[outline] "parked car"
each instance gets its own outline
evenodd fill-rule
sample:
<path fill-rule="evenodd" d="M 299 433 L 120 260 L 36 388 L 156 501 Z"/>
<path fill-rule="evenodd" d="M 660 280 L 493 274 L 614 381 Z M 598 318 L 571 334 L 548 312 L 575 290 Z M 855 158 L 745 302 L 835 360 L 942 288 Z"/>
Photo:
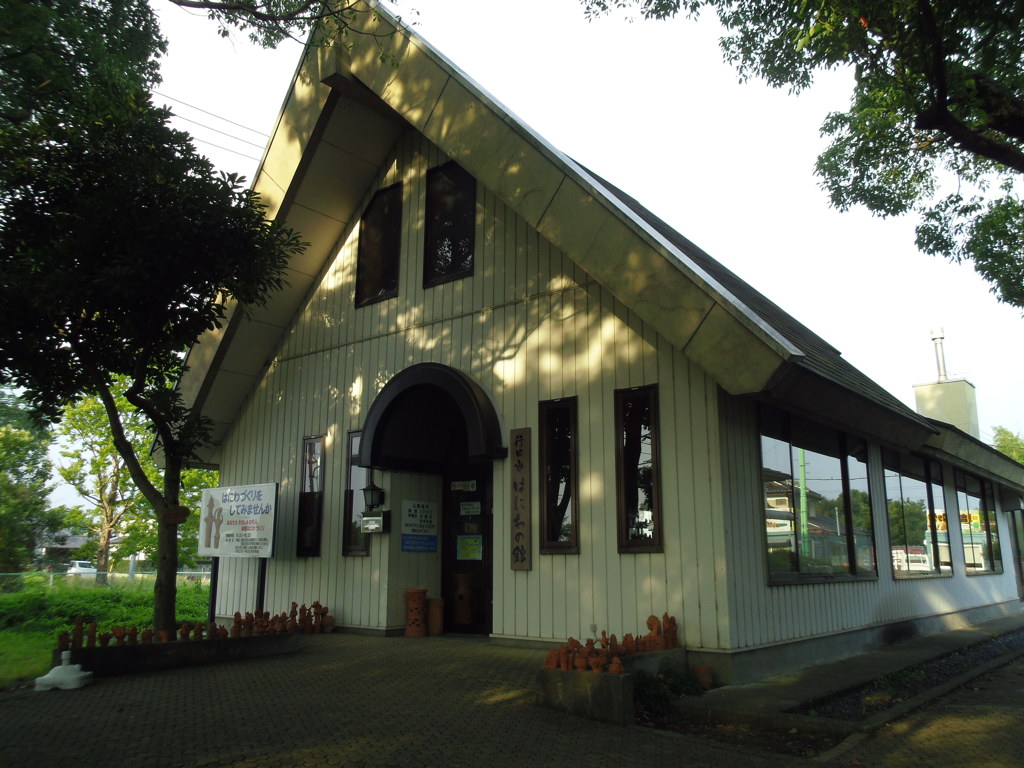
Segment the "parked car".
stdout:
<path fill-rule="evenodd" d="M 95 578 L 97 570 L 90 561 L 80 560 L 72 560 L 70 566 L 65 573 L 70 576 L 78 576 L 91 578 Z"/>

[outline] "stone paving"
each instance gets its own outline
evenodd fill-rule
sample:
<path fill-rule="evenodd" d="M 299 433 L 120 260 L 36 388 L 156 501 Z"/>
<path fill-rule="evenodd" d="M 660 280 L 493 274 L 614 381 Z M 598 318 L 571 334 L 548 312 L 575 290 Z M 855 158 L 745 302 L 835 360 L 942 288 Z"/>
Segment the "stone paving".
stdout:
<path fill-rule="evenodd" d="M 711 766 L 755 768 L 807 765 L 811 761 L 640 728 L 600 724 L 534 705 L 533 680 L 543 661 L 544 651 L 498 646 L 484 640 L 448 636 L 422 639 L 380 638 L 335 634 L 301 638 L 301 650 L 294 654 L 151 674 L 99 679 L 79 690 L 38 692 L 28 689 L 0 692 L 0 766 L 82 768 L 117 767 L 245 768 L 313 766 L 474 766 Z M 1024 765 L 1024 660 L 1017 660 L 867 738 L 856 737 L 822 761 L 839 767 L 969 766 L 1008 768 Z"/>

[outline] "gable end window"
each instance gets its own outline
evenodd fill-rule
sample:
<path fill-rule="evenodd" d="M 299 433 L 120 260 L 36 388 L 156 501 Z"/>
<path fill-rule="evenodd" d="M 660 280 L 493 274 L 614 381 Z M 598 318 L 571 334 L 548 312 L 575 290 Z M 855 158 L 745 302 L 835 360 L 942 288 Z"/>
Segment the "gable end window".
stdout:
<path fill-rule="evenodd" d="M 660 500 L 660 478 L 658 454 L 658 432 L 657 389 L 653 386 L 615 391 L 616 464 L 618 503 L 618 552 L 662 552 L 662 534 Z"/>
<path fill-rule="evenodd" d="M 790 584 L 845 578 L 877 578 L 872 519 L 872 508 L 867 479 L 867 449 L 864 441 L 762 404 L 759 412 L 761 443 L 762 489 L 760 517 L 764 525 L 769 584 Z"/>
<path fill-rule="evenodd" d="M 539 409 L 540 485 L 542 554 L 578 554 L 577 443 L 577 400 L 572 398 L 540 402 Z"/>
<path fill-rule="evenodd" d="M 424 288 L 472 275 L 473 271 L 476 201 L 476 180 L 455 162 L 449 162 L 429 170 L 427 176 L 425 223 Z"/>
<path fill-rule="evenodd" d="M 397 183 L 376 193 L 365 210 L 360 223 L 357 259 L 355 306 L 360 307 L 396 296 L 398 292 L 399 267 L 402 225 L 402 183 Z"/>

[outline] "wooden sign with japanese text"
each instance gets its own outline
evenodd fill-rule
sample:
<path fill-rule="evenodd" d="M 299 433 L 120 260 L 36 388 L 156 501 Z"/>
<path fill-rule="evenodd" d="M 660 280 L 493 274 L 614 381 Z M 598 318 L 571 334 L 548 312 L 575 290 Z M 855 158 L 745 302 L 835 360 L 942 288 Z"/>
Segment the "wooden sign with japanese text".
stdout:
<path fill-rule="evenodd" d="M 510 431 L 511 503 L 511 570 L 532 570 L 531 489 L 531 428 L 519 428 Z"/>

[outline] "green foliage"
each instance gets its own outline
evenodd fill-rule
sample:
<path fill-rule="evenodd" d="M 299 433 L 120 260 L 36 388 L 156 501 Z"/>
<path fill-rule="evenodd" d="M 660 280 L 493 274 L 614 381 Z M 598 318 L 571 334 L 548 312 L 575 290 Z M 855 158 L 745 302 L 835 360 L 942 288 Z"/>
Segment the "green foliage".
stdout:
<path fill-rule="evenodd" d="M 50 509 L 47 497 L 50 490 L 50 464 L 47 453 L 51 438 L 29 415 L 27 404 L 10 392 L 0 394 L 0 574 L 21 571 L 33 561 L 35 548 L 41 539 L 54 535 L 64 524 L 64 513 L 63 509 Z"/>
<path fill-rule="evenodd" d="M 158 79 L 157 60 L 165 46 L 147 0 L 55 0 L 48 4 L 18 0 L 0 8 L 0 186 L 0 384 L 21 387 L 37 416 L 56 420 L 64 406 L 90 394 L 102 401 L 116 445 L 135 483 L 156 512 L 158 549 L 155 609 L 160 630 L 172 628 L 178 533 L 173 510 L 179 505 L 182 468 L 208 438 L 208 424 L 186 407 L 174 386 L 182 370 L 186 350 L 202 333 L 222 326 L 232 305 L 258 305 L 284 284 L 285 264 L 305 247 L 293 232 L 265 218 L 262 202 L 238 177 L 220 174 L 194 150 L 188 135 L 168 126 L 168 111 L 153 107 L 147 91 Z M 148 417 L 166 468 L 159 487 L 146 473 L 122 423 L 117 394 Z"/>
<path fill-rule="evenodd" d="M 47 673 L 52 667 L 52 654 L 54 643 L 52 634 L 48 632 L 28 632 L 0 631 L 0 689 L 8 687 L 22 680 L 32 680 Z"/>
<path fill-rule="evenodd" d="M 153 628 L 152 594 L 145 585 L 123 585 L 113 588 L 98 587 L 91 584 L 75 584 L 47 586 L 48 579 L 25 577 L 21 580 L 24 588 L 16 594 L 0 594 L 0 689 L 9 686 L 20 680 L 30 680 L 46 673 L 52 666 L 51 657 L 59 632 L 70 630 L 75 618 L 81 616 L 86 622 L 95 621 L 100 631 L 106 631 L 115 626 L 135 626 L 140 629 Z M 209 586 L 196 583 L 186 585 L 178 591 L 176 624 L 201 622 L 205 623 L 208 616 Z"/>
<path fill-rule="evenodd" d="M 771 0 L 582 0 L 589 16 L 618 8 L 636 8 L 644 18 L 663 19 L 682 13 L 696 17 L 702 10 L 714 10 L 727 33 L 722 42 L 725 59 L 736 67 L 742 79 L 758 76 L 773 86 L 797 92 L 809 86 L 818 70 L 851 67 L 856 81 L 848 111 L 827 116 L 821 132 L 832 142 L 818 159 L 817 172 L 834 205 L 841 210 L 860 204 L 882 217 L 918 212 L 917 245 L 922 251 L 957 261 L 970 260 L 1002 301 L 1024 308 L 1024 206 L 1019 193 L 1019 176 L 1024 170 L 1024 38 L 1020 33 L 1024 2 L 968 3 L 940 0 L 912 3 L 889 0 L 828 0 L 824 2 L 780 4 Z"/>
<path fill-rule="evenodd" d="M 888 513 L 890 537 L 890 545 L 895 546 L 922 546 L 926 539 L 928 527 L 928 510 L 924 501 L 918 500 L 903 499 L 888 502 Z"/>
<path fill-rule="evenodd" d="M 994 439 L 993 446 L 998 450 L 1018 462 L 1024 464 L 1024 437 L 1014 433 L 1003 427 L 996 427 L 994 431 Z"/>
<path fill-rule="evenodd" d="M 147 584 L 122 584 L 112 587 L 103 587 L 88 583 L 63 584 L 58 580 L 51 588 L 42 583 L 12 594 L 0 594 L 0 630 L 39 631 L 49 632 L 53 638 L 58 631 L 69 630 L 77 617 L 81 617 L 86 624 L 95 621 L 100 629 L 106 630 L 113 626 L 135 626 L 141 629 L 153 627 L 152 595 Z M 209 586 L 197 582 L 188 584 L 179 589 L 176 614 L 179 622 L 205 622 L 208 614 Z"/>
<path fill-rule="evenodd" d="M 132 480 L 126 463 L 114 444 L 103 403 L 96 396 L 88 396 L 66 407 L 54 432 L 62 444 L 59 474 L 79 495 L 83 502 L 75 507 L 75 522 L 96 538 L 78 553 L 97 562 L 99 582 L 105 581 L 105 573 L 133 555 L 143 554 L 152 556 L 157 548 L 154 509 Z M 123 396 L 114 397 L 125 435 L 131 444 L 146 475 L 154 485 L 160 485 L 162 471 L 156 464 L 150 451 L 153 435 L 148 419 Z M 182 470 L 180 499 L 181 505 L 198 509 L 202 488 L 217 486 L 218 476 L 214 470 Z M 198 515 L 194 515 L 179 529 L 178 566 L 192 567 L 196 564 L 198 525 Z M 116 377 L 115 390 L 126 390 L 131 383 L 124 377 Z"/>
<path fill-rule="evenodd" d="M 657 718 L 671 713 L 675 701 L 684 696 L 699 695 L 703 692 L 689 670 L 672 664 L 665 658 L 660 664 L 658 673 L 653 675 L 641 670 L 636 673 L 634 687 L 634 701 L 641 711 Z"/>

